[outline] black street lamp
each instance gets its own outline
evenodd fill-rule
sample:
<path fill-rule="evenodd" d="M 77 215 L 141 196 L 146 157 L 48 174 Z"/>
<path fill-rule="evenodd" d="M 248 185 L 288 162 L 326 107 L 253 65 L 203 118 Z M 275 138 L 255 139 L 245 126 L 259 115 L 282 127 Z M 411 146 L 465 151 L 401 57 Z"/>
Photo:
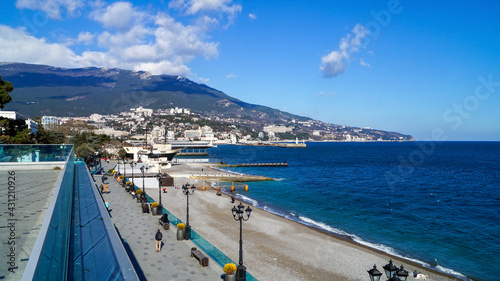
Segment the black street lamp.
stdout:
<path fill-rule="evenodd" d="M 123 172 L 124 178 L 122 183 L 125 183 L 126 179 L 126 163 L 125 158 L 123 158 L 124 174 Z"/>
<path fill-rule="evenodd" d="M 242 229 L 242 221 L 246 221 L 249 219 L 252 210 L 248 205 L 246 210 L 244 210 L 244 207 L 241 201 L 237 208 L 234 205 L 232 209 L 231 209 L 233 216 L 235 220 L 240 222 L 240 229 L 239 252 L 239 265 L 238 265 L 236 277 L 238 281 L 245 281 L 246 279 L 246 268 L 243 264 L 243 252 Z M 245 220 L 243 213 L 245 212 L 247 216 Z"/>
<path fill-rule="evenodd" d="M 382 274 L 376 267 L 376 265 L 374 265 L 372 269 L 367 271 L 370 277 L 370 281 L 379 281 L 382 275 Z"/>
<path fill-rule="evenodd" d="M 383 266 L 385 272 L 388 279 L 388 281 L 406 281 L 408 276 L 408 271 L 404 270 L 404 268 L 402 264 L 399 270 L 398 267 L 393 264 L 392 259 L 391 259 L 387 265 Z M 369 276 L 371 281 L 379 281 L 382 275 L 382 273 L 376 269 L 376 265 L 374 265 L 373 269 L 369 270 L 368 271 Z"/>
<path fill-rule="evenodd" d="M 143 184 L 143 191 L 145 197 L 146 195 L 145 187 L 144 178 L 144 173 L 148 171 L 148 167 L 143 166 L 140 168 L 141 174 L 142 172 Z"/>
<path fill-rule="evenodd" d="M 181 187 L 183 192 L 187 197 L 187 211 L 186 215 L 187 215 L 186 219 L 186 223 L 184 237 L 185 240 L 190 240 L 191 236 L 191 227 L 189 223 L 189 195 L 193 195 L 196 187 L 194 185 L 190 187 L 189 183 L 187 183 Z M 189 190 L 191 187 L 191 193 L 190 190 Z"/>
<path fill-rule="evenodd" d="M 156 176 L 157 179 L 159 184 L 159 203 L 158 208 L 160 217 L 162 215 L 162 211 L 163 207 L 162 208 L 161 191 L 161 185 L 162 177 L 163 177 L 160 171 Z"/>
<path fill-rule="evenodd" d="M 136 162 L 132 161 L 130 164 L 132 171 L 132 185 L 134 190 L 135 190 L 134 175 L 133 176 L 134 171 L 134 167 L 138 164 Z"/>

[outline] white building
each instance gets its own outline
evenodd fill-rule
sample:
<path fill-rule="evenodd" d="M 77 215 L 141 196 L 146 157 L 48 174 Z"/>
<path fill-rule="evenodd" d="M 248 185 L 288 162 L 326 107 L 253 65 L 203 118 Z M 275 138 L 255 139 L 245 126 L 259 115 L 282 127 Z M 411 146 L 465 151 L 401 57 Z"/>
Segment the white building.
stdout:
<path fill-rule="evenodd" d="M 137 107 L 139 108 L 131 108 L 130 111 L 135 113 L 138 116 L 151 117 L 153 113 L 153 109 L 150 109 L 144 108 L 141 106 Z"/>
<path fill-rule="evenodd" d="M 54 116 L 42 116 L 41 120 L 41 124 L 42 124 L 44 128 L 49 129 L 58 128 L 60 124 L 60 120 L 58 117 Z"/>
<path fill-rule="evenodd" d="M 200 138 L 202 136 L 201 131 L 200 129 L 196 130 L 185 130 L 185 137 L 188 138 Z"/>
<path fill-rule="evenodd" d="M 283 133 L 285 133 L 293 131 L 293 127 L 279 126 L 271 125 L 267 125 L 269 126 L 265 126 L 263 129 L 264 132 Z"/>
<path fill-rule="evenodd" d="M 205 125 L 205 127 L 204 125 L 201 129 L 201 136 L 206 136 L 210 134 L 214 135 L 213 134 L 213 129 L 210 127 Z"/>
<path fill-rule="evenodd" d="M 169 113 L 170 111 L 170 115 L 181 114 L 190 114 L 190 110 L 188 109 L 180 108 L 176 107 L 174 108 L 170 108 Z"/>
<path fill-rule="evenodd" d="M 168 131 L 167 134 L 167 139 L 170 140 L 175 140 L 175 132 L 173 131 Z"/>
<path fill-rule="evenodd" d="M 151 134 L 153 138 L 159 139 L 163 139 L 165 136 L 165 131 L 166 131 L 164 127 L 155 126 L 152 131 Z"/>
<path fill-rule="evenodd" d="M 27 126 L 31 131 L 32 134 L 36 134 L 38 131 L 38 124 L 32 120 L 27 118 L 20 114 L 15 111 L 4 111 L 0 110 L 0 117 L 3 117 L 8 119 L 17 120 L 24 120 Z"/>
<path fill-rule="evenodd" d="M 111 128 L 106 128 L 102 129 L 94 130 L 94 133 L 97 134 L 104 134 L 113 137 L 122 137 L 127 136 L 130 134 L 126 131 L 121 131 L 115 130 Z"/>

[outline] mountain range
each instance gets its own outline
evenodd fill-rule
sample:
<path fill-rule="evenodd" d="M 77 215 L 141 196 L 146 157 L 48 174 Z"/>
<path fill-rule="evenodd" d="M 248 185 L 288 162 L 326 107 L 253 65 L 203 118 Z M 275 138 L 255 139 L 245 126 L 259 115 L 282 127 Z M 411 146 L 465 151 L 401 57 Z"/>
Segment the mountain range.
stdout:
<path fill-rule="evenodd" d="M 251 120 L 260 126 L 269 124 L 286 125 L 292 122 L 313 120 L 307 117 L 295 115 L 265 106 L 247 103 L 208 86 L 196 83 L 182 76 L 162 75 L 152 75 L 148 72 L 117 69 L 91 67 L 70 69 L 51 66 L 19 63 L 0 63 L 0 76 L 14 85 L 14 90 L 11 94 L 13 100 L 5 106 L 4 110 L 15 110 L 28 117 L 42 116 L 46 115 L 71 117 L 82 116 L 89 116 L 94 113 L 103 114 L 114 114 L 125 111 L 141 106 L 145 108 L 157 109 L 177 107 L 182 108 L 187 108 L 196 113 L 223 118 L 229 118 Z M 411 136 L 390 132 L 375 130 L 380 133 L 389 134 L 395 139 L 410 140 Z M 330 124 L 335 127 L 339 126 Z"/>

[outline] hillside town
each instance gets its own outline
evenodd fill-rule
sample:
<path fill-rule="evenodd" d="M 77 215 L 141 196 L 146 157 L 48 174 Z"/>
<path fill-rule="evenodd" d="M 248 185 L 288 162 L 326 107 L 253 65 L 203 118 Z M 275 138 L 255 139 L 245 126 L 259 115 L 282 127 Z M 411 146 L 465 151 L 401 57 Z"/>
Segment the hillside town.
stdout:
<path fill-rule="evenodd" d="M 201 113 L 193 113 L 190 109 L 177 107 L 157 110 L 142 107 L 138 107 L 116 114 L 107 115 L 93 114 L 87 117 L 69 117 L 41 116 L 41 123 L 45 129 L 54 130 L 69 122 L 85 123 L 93 127 L 92 131 L 97 134 L 104 134 L 117 139 L 131 139 L 142 140 L 147 138 L 162 141 L 182 140 L 187 141 L 204 141 L 216 144 L 230 144 L 266 141 L 293 141 L 297 140 L 306 141 L 401 141 L 412 140 L 411 136 L 406 137 L 397 133 L 393 134 L 368 128 L 359 128 L 329 124 L 320 121 L 312 120 L 301 121 L 293 119 L 278 125 L 274 124 L 262 124 L 249 119 L 227 118 L 216 116 L 208 116 Z"/>

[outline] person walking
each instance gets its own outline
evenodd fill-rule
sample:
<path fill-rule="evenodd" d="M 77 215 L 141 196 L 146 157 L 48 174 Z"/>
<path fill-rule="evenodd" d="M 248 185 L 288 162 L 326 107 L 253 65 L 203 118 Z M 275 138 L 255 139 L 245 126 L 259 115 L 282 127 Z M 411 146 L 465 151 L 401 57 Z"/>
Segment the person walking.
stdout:
<path fill-rule="evenodd" d="M 160 252 L 161 248 L 162 236 L 162 232 L 161 234 L 160 229 L 158 229 L 155 235 L 156 245 L 156 251 L 159 252 Z"/>

